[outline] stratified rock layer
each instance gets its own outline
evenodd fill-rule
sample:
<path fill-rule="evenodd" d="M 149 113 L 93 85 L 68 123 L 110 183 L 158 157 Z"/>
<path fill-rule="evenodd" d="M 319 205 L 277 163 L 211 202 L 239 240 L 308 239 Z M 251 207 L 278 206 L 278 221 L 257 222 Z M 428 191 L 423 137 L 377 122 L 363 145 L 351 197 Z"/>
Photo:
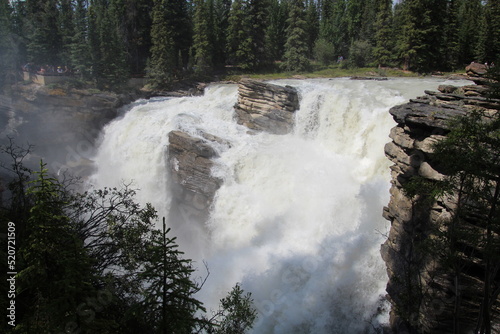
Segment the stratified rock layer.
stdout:
<path fill-rule="evenodd" d="M 425 244 L 434 237 L 435 231 L 445 229 L 443 222 L 448 221 L 453 214 L 455 199 L 449 198 L 432 203 L 415 203 L 405 195 L 402 189 L 412 176 L 419 175 L 430 180 L 442 180 L 444 176 L 433 156 L 433 144 L 444 138 L 449 131 L 449 120 L 457 116 L 465 115 L 475 108 L 480 108 L 490 113 L 500 111 L 500 100 L 490 99 L 480 96 L 488 89 L 483 86 L 469 85 L 458 88 L 453 86 L 439 86 L 439 92 L 426 91 L 426 95 L 399 106 L 394 107 L 389 111 L 398 125 L 391 130 L 390 137 L 392 141 L 385 146 L 385 154 L 393 163 L 391 169 L 392 181 L 390 202 L 383 212 L 384 217 L 392 223 L 387 239 L 381 248 L 381 254 L 386 264 L 389 281 L 387 287 L 388 298 L 392 305 L 391 318 L 391 326 L 395 333 L 411 332 L 436 333 L 453 333 L 453 317 L 455 302 L 459 296 L 461 305 L 460 319 L 461 333 L 469 332 L 474 329 L 478 315 L 484 273 L 478 264 L 481 260 L 479 251 L 475 256 L 463 257 L 464 269 L 460 278 L 462 284 L 456 287 L 452 274 L 446 270 L 433 254 L 429 254 L 429 249 Z M 483 68 L 476 66 L 468 71 L 477 75 Z M 471 223 L 471 228 L 479 228 Z"/>
<path fill-rule="evenodd" d="M 180 214 L 184 220 L 193 220 L 204 221 L 208 216 L 209 209 L 214 197 L 215 193 L 221 185 L 222 180 L 212 176 L 211 172 L 214 162 L 210 160 L 218 156 L 212 145 L 216 143 L 227 145 L 224 140 L 209 134 L 201 133 L 202 138 L 192 136 L 186 133 L 179 131 L 171 131 L 169 134 L 168 161 L 172 182 L 173 193 L 174 197 L 173 210 Z"/>
<path fill-rule="evenodd" d="M 299 107 L 299 101 L 298 94 L 295 88 L 288 86 L 282 86 L 251 80 L 242 80 L 237 87 L 239 91 L 237 104 L 235 106 L 236 119 L 238 124 L 244 125 L 251 129 L 255 130 L 268 132 L 274 134 L 286 134 L 293 130 L 294 122 L 294 113 Z"/>

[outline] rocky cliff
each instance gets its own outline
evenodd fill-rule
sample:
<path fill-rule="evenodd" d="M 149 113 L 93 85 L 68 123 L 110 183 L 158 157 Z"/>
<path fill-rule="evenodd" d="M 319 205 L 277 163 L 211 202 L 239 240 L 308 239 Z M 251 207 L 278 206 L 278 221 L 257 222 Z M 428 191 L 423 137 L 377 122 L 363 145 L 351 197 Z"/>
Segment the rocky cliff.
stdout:
<path fill-rule="evenodd" d="M 238 101 L 235 107 L 235 113 L 238 124 L 244 125 L 251 129 L 268 132 L 274 134 L 284 134 L 288 133 L 293 129 L 294 123 L 294 113 L 299 107 L 299 99 L 298 94 L 295 88 L 288 86 L 284 87 L 272 84 L 247 79 L 241 81 L 238 85 Z"/>
<path fill-rule="evenodd" d="M 51 172 L 56 172 L 61 168 L 80 166 L 92 155 L 94 143 L 104 125 L 116 116 L 118 108 L 138 98 L 138 96 L 129 94 L 121 95 L 109 92 L 94 92 L 86 90 L 51 88 L 34 84 L 24 85 L 20 84 L 15 86 L 0 96 L 0 138 L 12 137 L 18 146 L 28 143 L 35 145 L 34 153 L 48 162 Z M 77 170 L 73 170 L 77 174 L 81 173 Z"/>
<path fill-rule="evenodd" d="M 453 198 L 431 203 L 418 203 L 405 196 L 402 188 L 412 176 L 418 175 L 431 180 L 441 180 L 444 176 L 433 158 L 433 143 L 442 139 L 449 131 L 449 120 L 454 117 L 464 115 L 476 107 L 491 112 L 500 111 L 500 100 L 487 99 L 483 95 L 487 88 L 483 85 L 486 80 L 480 77 L 484 73 L 484 67 L 475 65 L 468 68 L 468 73 L 477 85 L 469 85 L 459 88 L 452 86 L 440 86 L 438 92 L 425 91 L 425 96 L 412 100 L 408 103 L 392 108 L 390 112 L 397 124 L 391 131 L 390 136 L 392 141 L 385 146 L 385 154 L 393 163 L 391 168 L 392 184 L 390 191 L 390 202 L 383 212 L 384 217 L 392 223 L 387 239 L 381 248 L 381 254 L 386 264 L 389 281 L 387 287 L 388 298 L 392 305 L 391 318 L 391 326 L 395 333 L 423 332 L 428 333 L 453 333 L 453 314 L 457 299 L 460 298 L 461 308 L 461 333 L 471 332 L 475 327 L 480 307 L 480 294 L 485 274 L 478 265 L 481 261 L 479 252 L 472 256 L 464 257 L 464 269 L 460 279 L 462 284 L 456 286 L 453 276 L 443 268 L 434 255 L 428 252 L 427 242 L 435 236 L 436 231 L 443 230 L 443 222 L 449 220 L 455 207 Z M 471 228 L 480 228 L 471 224 Z"/>

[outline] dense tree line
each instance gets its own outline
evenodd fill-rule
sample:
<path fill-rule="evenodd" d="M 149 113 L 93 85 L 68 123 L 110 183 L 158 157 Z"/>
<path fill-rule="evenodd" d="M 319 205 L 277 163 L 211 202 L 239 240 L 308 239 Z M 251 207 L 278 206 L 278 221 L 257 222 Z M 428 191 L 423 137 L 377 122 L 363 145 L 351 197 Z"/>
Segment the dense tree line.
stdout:
<path fill-rule="evenodd" d="M 0 152 L 10 158 L 10 163 L 1 163 L 2 183 L 9 179 L 8 190 L 3 188 L 0 206 L 1 231 L 10 237 L 0 239 L 0 254 L 9 261 L 2 261 L 2 271 L 10 274 L 0 282 L 3 297 L 0 306 L 12 317 L 4 316 L 0 326 L 5 333 L 178 333 L 229 333 L 242 334 L 252 327 L 256 314 L 250 294 L 244 292 L 238 283 L 221 302 L 219 309 L 208 312 L 195 295 L 202 287 L 209 273 L 197 274 L 191 260 L 186 259 L 163 221 L 163 229 L 155 229 L 156 211 L 149 205 L 141 206 L 134 201 L 135 191 L 125 184 L 122 188 L 108 188 L 83 192 L 74 191 L 75 182 L 71 179 L 59 180 L 49 175 L 43 162 L 37 171 L 26 168 L 23 162 L 30 152 L 12 144 L 0 147 Z M 13 306 L 14 312 L 8 311 Z"/>
<path fill-rule="evenodd" d="M 305 71 L 313 59 L 329 66 L 341 56 L 348 60 L 347 66 L 364 66 L 368 65 L 397 66 L 420 72 L 461 68 L 472 61 L 493 62 L 500 57 L 500 4 L 498 0 L 282 0 L 36 0 L 17 1 L 0 0 L 0 48 L 2 63 L 0 68 L 2 80 L 13 70 L 28 62 L 67 66 L 84 79 L 103 85 L 117 85 L 132 75 L 148 75 L 156 85 L 163 85 L 191 74 L 206 75 L 227 66 L 234 66 L 245 71 L 275 70 L 278 62 L 285 71 Z"/>

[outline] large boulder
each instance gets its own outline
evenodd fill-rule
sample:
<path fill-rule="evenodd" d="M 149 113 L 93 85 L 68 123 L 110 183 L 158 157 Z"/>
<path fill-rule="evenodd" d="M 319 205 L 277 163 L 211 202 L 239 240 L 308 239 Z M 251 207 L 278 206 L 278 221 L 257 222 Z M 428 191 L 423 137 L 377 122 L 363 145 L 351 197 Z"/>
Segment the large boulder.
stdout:
<path fill-rule="evenodd" d="M 238 124 L 242 124 L 253 130 L 264 131 L 274 134 L 286 134 L 293 130 L 294 122 L 294 113 L 299 107 L 299 100 L 297 90 L 289 86 L 282 86 L 246 79 L 240 82 L 238 86 L 238 101 L 235 107 L 236 119 Z"/>
<path fill-rule="evenodd" d="M 183 215 L 186 220 L 194 220 L 204 221 L 208 216 L 210 206 L 214 198 L 215 193 L 222 184 L 222 180 L 213 176 L 211 172 L 214 163 L 212 159 L 218 156 L 212 145 L 216 143 L 229 145 L 223 139 L 202 132 L 200 137 L 196 137 L 181 131 L 171 131 L 169 134 L 168 161 L 169 169 L 172 181 L 172 188 L 174 199 L 173 206 L 173 210 L 179 214 Z"/>
<path fill-rule="evenodd" d="M 488 70 L 488 66 L 487 66 L 484 64 L 473 62 L 466 67 L 466 71 L 467 75 L 472 76 L 483 76 Z"/>

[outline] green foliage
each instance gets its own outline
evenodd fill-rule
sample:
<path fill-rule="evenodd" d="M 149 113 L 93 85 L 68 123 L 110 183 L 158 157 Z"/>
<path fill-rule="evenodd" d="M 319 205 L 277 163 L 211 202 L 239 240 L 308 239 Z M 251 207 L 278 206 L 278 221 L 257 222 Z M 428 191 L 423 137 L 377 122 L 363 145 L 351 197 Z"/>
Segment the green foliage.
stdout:
<path fill-rule="evenodd" d="M 18 300 L 29 306 L 22 318 L 20 328 L 25 328 L 41 333 L 48 333 L 50 328 L 54 331 L 63 331 L 66 323 L 72 321 L 80 321 L 79 316 L 76 311 L 77 307 L 92 291 L 91 280 L 90 259 L 83 249 L 83 241 L 78 238 L 78 232 L 63 211 L 68 204 L 66 194 L 57 180 L 48 176 L 46 166 L 41 163 L 39 172 L 36 172 L 37 178 L 32 181 L 27 193 L 33 200 L 26 228 L 26 240 L 19 249 L 20 261 L 24 265 L 17 276 Z"/>
<path fill-rule="evenodd" d="M 286 41 L 286 37 L 287 21 L 289 9 L 289 1 L 270 0 L 268 22 L 269 22 L 266 34 L 266 46 L 267 54 L 266 58 L 273 61 L 281 61 L 284 53 L 284 48 Z"/>
<path fill-rule="evenodd" d="M 197 300 L 192 296 L 202 288 L 192 280 L 191 276 L 194 271 L 191 260 L 182 259 L 183 253 L 179 250 L 174 238 L 166 237 L 170 230 L 166 228 L 164 220 L 162 231 L 152 230 L 146 252 L 149 256 L 145 259 L 144 266 L 139 275 L 145 285 L 143 307 L 149 323 L 153 325 L 157 333 L 191 333 L 202 321 L 196 318 L 196 312 L 205 310 L 200 301 Z"/>
<path fill-rule="evenodd" d="M 470 263 L 477 261 L 476 266 L 480 266 L 483 273 L 483 290 L 478 299 L 481 303 L 480 312 L 473 315 L 478 325 L 475 331 L 483 333 L 490 332 L 492 308 L 497 296 L 493 289 L 499 283 L 496 271 L 500 264 L 500 241 L 498 237 L 500 230 L 500 117 L 498 112 L 490 113 L 481 109 L 471 111 L 468 115 L 457 118 L 450 125 L 451 130 L 444 139 L 434 145 L 433 161 L 435 166 L 446 175 L 444 181 L 434 181 L 415 176 L 405 187 L 405 193 L 420 203 L 427 203 L 430 207 L 436 201 L 452 204 L 449 219 L 442 221 L 440 226 L 436 226 L 427 251 L 433 255 L 434 260 L 439 262 L 450 271 L 455 283 L 454 300 L 454 328 L 459 328 L 461 307 L 460 289 L 469 288 L 466 284 L 467 280 L 461 281 L 463 277 L 469 274 Z M 467 260 L 468 255 L 476 258 Z"/>
<path fill-rule="evenodd" d="M 155 0 L 152 16 L 152 22 L 151 37 L 152 41 L 151 56 L 148 66 L 148 76 L 150 80 L 150 84 L 154 87 L 167 87 L 173 82 L 176 66 L 176 54 L 174 46 L 173 32 L 171 31 L 169 22 L 166 14 L 167 8 L 167 0 Z"/>
<path fill-rule="evenodd" d="M 9 187 L 12 191 L 12 197 L 0 211 L 1 220 L 16 222 L 16 245 L 18 250 L 16 259 L 17 315 L 14 333 L 57 333 L 68 332 L 95 333 L 184 333 L 201 332 L 214 333 L 221 323 L 244 329 L 250 328 L 255 316 L 249 293 L 244 296 L 242 289 L 237 289 L 229 300 L 224 302 L 224 311 L 218 315 L 217 320 L 210 321 L 204 316 L 205 310 L 201 302 L 193 296 L 204 285 L 193 278 L 194 269 L 192 261 L 184 258 L 176 243 L 176 238 L 169 236 L 164 222 L 162 231 L 155 229 L 156 212 L 151 205 L 141 206 L 134 201 L 135 191 L 126 185 L 121 188 L 106 188 L 77 194 L 69 189 L 72 183 L 64 183 L 48 175 L 45 165 L 41 162 L 39 171 L 33 172 L 23 166 L 23 160 L 30 152 L 11 144 L 0 149 L 14 160 L 11 166 L 1 165 L 14 178 Z"/>
<path fill-rule="evenodd" d="M 226 297 L 220 301 L 220 307 L 216 328 L 213 333 L 220 334 L 243 334 L 247 332 L 247 330 L 251 329 L 257 316 L 257 312 L 253 305 L 253 301 L 250 293 L 244 294 L 244 292 L 241 288 L 240 284 L 236 284 Z"/>
<path fill-rule="evenodd" d="M 367 41 L 355 41 L 351 46 L 349 52 L 349 59 L 348 61 L 351 66 L 359 67 L 363 67 L 370 63 L 373 59 L 372 52 L 373 48 L 371 44 Z"/>
<path fill-rule="evenodd" d="M 308 50 L 306 29 L 307 27 L 305 19 L 305 12 L 303 0 L 294 0 L 291 4 L 288 21 L 287 36 L 287 40 L 285 47 L 284 61 L 282 65 L 283 70 L 293 72 L 299 72 L 309 70 L 310 64 L 308 57 Z"/>
<path fill-rule="evenodd" d="M 318 39 L 315 44 L 314 51 L 314 58 L 322 64 L 325 65 L 329 65 L 336 61 L 336 54 L 333 43 L 330 42 L 324 39 Z"/>
<path fill-rule="evenodd" d="M 209 34 L 210 30 L 209 21 L 209 3 L 204 0 L 196 0 L 194 3 L 195 7 L 194 22 L 194 42 L 193 46 L 195 54 L 194 61 L 196 67 L 195 70 L 198 74 L 206 74 L 210 73 L 213 67 L 213 63 L 212 59 L 213 55 L 212 46 Z"/>
<path fill-rule="evenodd" d="M 386 66 L 391 63 L 393 58 L 391 50 L 393 49 L 393 39 L 391 26 L 392 26 L 392 0 L 377 0 L 377 9 L 375 25 L 375 46 L 373 50 L 373 54 L 376 61 L 380 66 Z"/>

